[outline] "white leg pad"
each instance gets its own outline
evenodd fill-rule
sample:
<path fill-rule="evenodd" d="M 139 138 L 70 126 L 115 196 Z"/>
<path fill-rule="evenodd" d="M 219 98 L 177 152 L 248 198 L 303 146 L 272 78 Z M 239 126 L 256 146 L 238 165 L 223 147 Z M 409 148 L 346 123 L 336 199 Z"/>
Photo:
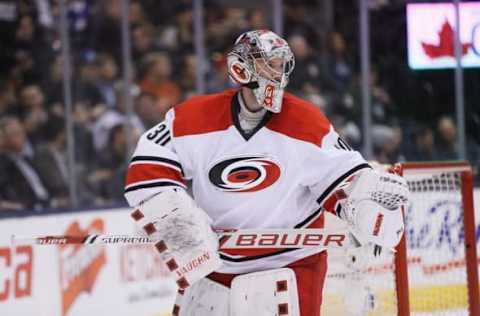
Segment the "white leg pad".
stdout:
<path fill-rule="evenodd" d="M 185 290 L 178 293 L 176 299 L 173 314 L 175 316 L 228 316 L 229 314 L 230 289 L 220 284 L 205 278 L 200 280 Z"/>
<path fill-rule="evenodd" d="M 254 315 L 259 316 L 300 316 L 298 294 L 295 274 L 293 270 L 288 268 L 277 269 L 251 273 L 239 276 L 233 279 L 231 286 L 230 301 L 230 316 L 236 316 Z"/>

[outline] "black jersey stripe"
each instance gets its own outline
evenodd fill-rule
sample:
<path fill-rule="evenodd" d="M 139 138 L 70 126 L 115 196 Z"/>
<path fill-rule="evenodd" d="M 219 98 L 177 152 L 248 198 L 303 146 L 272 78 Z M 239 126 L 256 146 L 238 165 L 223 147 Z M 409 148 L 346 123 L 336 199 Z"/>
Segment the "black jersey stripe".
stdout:
<path fill-rule="evenodd" d="M 171 165 L 181 170 L 183 175 L 183 169 L 180 163 L 174 160 L 166 158 L 161 157 L 149 156 L 134 156 L 131 160 L 130 162 L 147 161 L 159 162 Z M 168 142 L 170 139 L 171 138 L 167 138 Z"/>
<path fill-rule="evenodd" d="M 310 222 L 315 219 L 315 217 L 319 216 L 323 208 L 320 208 L 311 214 L 301 222 L 295 225 L 294 228 L 301 228 L 303 227 Z"/>
<path fill-rule="evenodd" d="M 359 165 L 358 165 L 348 171 L 341 176 L 330 185 L 320 196 L 317 200 L 318 205 L 322 205 L 325 200 L 342 182 L 358 171 L 365 168 L 371 168 L 371 167 L 368 163 L 364 163 Z"/>
<path fill-rule="evenodd" d="M 134 185 L 127 188 L 126 188 L 124 192 L 126 193 L 141 189 L 151 188 L 156 187 L 160 187 L 171 186 L 180 187 L 184 188 L 185 187 L 175 182 L 163 181 L 159 181 L 157 182 L 153 182 L 144 184 Z"/>

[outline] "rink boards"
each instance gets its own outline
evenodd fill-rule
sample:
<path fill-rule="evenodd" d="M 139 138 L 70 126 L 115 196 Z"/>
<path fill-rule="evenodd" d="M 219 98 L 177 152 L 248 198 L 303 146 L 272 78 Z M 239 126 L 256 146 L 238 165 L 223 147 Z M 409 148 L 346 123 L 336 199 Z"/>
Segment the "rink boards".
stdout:
<path fill-rule="evenodd" d="M 83 316 L 87 315 L 144 316 L 164 316 L 169 315 L 175 294 L 176 286 L 168 277 L 152 247 L 147 245 L 111 246 L 94 245 L 81 247 L 76 245 L 54 246 L 10 245 L 10 234 L 24 235 L 113 233 L 124 234 L 133 234 L 133 225 L 127 209 L 111 209 L 101 211 L 83 212 L 55 215 L 25 217 L 16 219 L 0 220 L 0 315 L 5 316 L 33 315 L 40 316 Z"/>

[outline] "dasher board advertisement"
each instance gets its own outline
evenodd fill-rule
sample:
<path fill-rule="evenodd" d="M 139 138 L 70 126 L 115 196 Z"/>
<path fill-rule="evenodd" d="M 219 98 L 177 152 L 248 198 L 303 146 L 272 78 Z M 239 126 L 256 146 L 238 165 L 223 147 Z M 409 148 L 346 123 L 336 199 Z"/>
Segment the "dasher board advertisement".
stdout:
<path fill-rule="evenodd" d="M 25 217 L 20 218 L 0 220 L 0 316 L 83 316 L 87 315 L 144 316 L 165 316 L 170 314 L 176 291 L 176 284 L 169 277 L 152 245 L 53 245 L 45 246 L 21 244 L 10 245 L 10 235 L 28 236 L 57 234 L 62 235 L 78 235 L 112 233 L 121 234 L 134 234 L 133 223 L 126 208 L 100 211 Z"/>

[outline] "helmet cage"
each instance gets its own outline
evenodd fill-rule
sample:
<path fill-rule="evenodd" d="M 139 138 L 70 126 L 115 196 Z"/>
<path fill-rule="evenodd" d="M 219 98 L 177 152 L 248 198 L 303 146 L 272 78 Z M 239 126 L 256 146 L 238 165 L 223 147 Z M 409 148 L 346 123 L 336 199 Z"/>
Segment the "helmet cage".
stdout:
<path fill-rule="evenodd" d="M 280 83 L 283 89 L 287 85 L 289 76 L 292 72 L 295 66 L 295 62 L 293 54 L 286 41 L 271 32 L 268 32 L 275 36 L 267 39 L 263 39 L 259 36 L 269 31 L 254 31 L 243 34 L 237 39 L 235 46 L 230 54 L 235 55 L 242 61 L 251 73 L 253 81 L 259 77 L 263 77 L 276 83 Z M 282 72 L 271 66 L 273 58 L 282 60 Z M 257 66 L 259 59 L 262 66 L 264 65 L 267 73 L 272 75 L 267 78 L 261 74 L 261 70 Z"/>
<path fill-rule="evenodd" d="M 228 70 L 229 77 L 236 82 L 248 87 L 252 89 L 259 104 L 271 112 L 277 113 L 281 111 L 282 100 L 285 86 L 287 86 L 289 77 L 293 70 L 295 65 L 294 57 L 287 42 L 273 32 L 266 30 L 257 30 L 242 34 L 235 42 L 233 49 L 227 56 Z"/>

